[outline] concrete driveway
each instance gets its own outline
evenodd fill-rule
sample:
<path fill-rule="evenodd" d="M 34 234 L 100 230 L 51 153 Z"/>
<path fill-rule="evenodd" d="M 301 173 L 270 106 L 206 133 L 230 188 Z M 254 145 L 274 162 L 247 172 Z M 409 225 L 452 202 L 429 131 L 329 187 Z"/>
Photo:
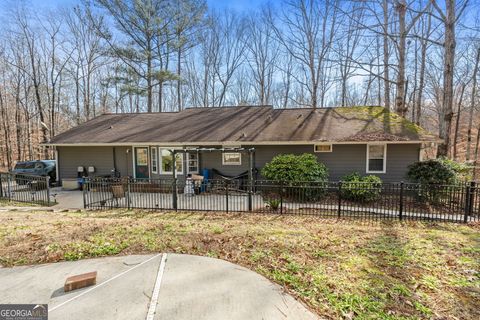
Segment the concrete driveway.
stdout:
<path fill-rule="evenodd" d="M 278 286 L 253 271 L 222 260 L 196 256 L 171 254 L 114 257 L 22 267 L 0 269 L 0 304 L 11 303 L 49 303 L 49 319 L 145 319 L 149 320 L 158 319 L 298 319 L 319 319 L 316 316 Z M 62 288 L 66 277 L 92 271 L 98 271 L 97 285 L 65 293 Z"/>
<path fill-rule="evenodd" d="M 62 190 L 59 188 L 51 188 L 51 195 L 58 203 L 52 208 L 57 209 L 84 209 L 83 196 L 83 192 L 78 190 L 74 190 L 70 191 Z"/>

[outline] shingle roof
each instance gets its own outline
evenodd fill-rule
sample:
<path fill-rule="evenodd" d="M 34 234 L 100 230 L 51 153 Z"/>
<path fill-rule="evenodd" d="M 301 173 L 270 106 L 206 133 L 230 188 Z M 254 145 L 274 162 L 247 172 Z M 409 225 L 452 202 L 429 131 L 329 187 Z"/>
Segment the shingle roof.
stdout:
<path fill-rule="evenodd" d="M 190 108 L 180 112 L 166 113 L 110 114 L 101 115 L 54 137 L 49 144 L 83 144 L 148 143 L 176 143 L 180 144 L 193 143 L 227 143 L 312 142 L 407 141 L 437 141 L 438 137 L 429 133 L 402 117 L 381 107 L 346 107 L 314 109 L 275 109 L 270 106 L 243 106 L 237 107 L 202 108 Z"/>

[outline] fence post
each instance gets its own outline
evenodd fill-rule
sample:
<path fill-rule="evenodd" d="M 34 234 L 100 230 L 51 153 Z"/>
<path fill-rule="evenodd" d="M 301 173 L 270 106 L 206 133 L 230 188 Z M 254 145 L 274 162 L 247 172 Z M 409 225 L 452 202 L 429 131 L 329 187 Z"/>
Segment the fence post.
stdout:
<path fill-rule="evenodd" d="M 87 194 L 86 194 L 88 187 L 89 189 L 89 179 L 87 178 L 85 178 L 82 187 L 83 205 L 84 209 L 87 209 L 87 198 L 86 200 Z"/>
<path fill-rule="evenodd" d="M 403 206 L 404 188 L 404 184 L 403 180 L 400 184 L 400 197 L 399 202 L 400 200 L 399 207 L 399 220 L 401 221 L 403 218 Z"/>
<path fill-rule="evenodd" d="M 339 219 L 341 217 L 341 213 L 342 197 L 341 195 L 342 191 L 342 183 L 341 180 L 338 184 L 338 202 L 337 215 Z"/>
<path fill-rule="evenodd" d="M 130 179 L 127 179 L 127 193 L 126 197 L 127 203 L 127 209 L 129 210 L 131 209 L 130 198 L 130 189 L 131 191 L 130 183 Z"/>
<path fill-rule="evenodd" d="M 228 214 L 229 210 L 229 202 L 228 193 L 229 189 L 228 180 L 225 180 L 225 187 L 226 203 L 226 211 Z"/>
<path fill-rule="evenodd" d="M 8 200 L 10 201 L 12 200 L 11 183 L 11 177 L 14 175 L 10 174 L 7 174 L 7 186 Z"/>
<path fill-rule="evenodd" d="M 173 178 L 172 191 L 172 200 L 173 208 L 176 212 L 178 207 L 177 198 L 177 178 L 175 177 Z M 174 165 L 175 167 L 175 164 Z"/>
<path fill-rule="evenodd" d="M 283 196 L 284 190 L 283 183 L 284 182 L 280 183 L 280 214 L 283 214 Z"/>
<path fill-rule="evenodd" d="M 252 202 L 253 186 L 253 180 L 251 180 L 249 181 L 248 192 L 248 211 L 252 211 Z"/>
<path fill-rule="evenodd" d="M 51 202 L 50 204 L 50 178 L 47 174 L 46 178 L 46 182 L 47 194 L 47 206 L 50 206 Z"/>
<path fill-rule="evenodd" d="M 466 201 L 464 211 L 465 212 L 464 217 L 464 221 L 462 222 L 467 223 L 468 221 L 468 216 L 471 215 L 473 204 L 473 192 L 472 192 L 475 188 L 475 183 L 476 182 L 472 181 L 468 184 L 467 183 L 466 191 L 466 195 L 465 199 Z"/>
<path fill-rule="evenodd" d="M 0 173 L 0 198 L 3 198 L 3 175 L 4 174 Z"/>

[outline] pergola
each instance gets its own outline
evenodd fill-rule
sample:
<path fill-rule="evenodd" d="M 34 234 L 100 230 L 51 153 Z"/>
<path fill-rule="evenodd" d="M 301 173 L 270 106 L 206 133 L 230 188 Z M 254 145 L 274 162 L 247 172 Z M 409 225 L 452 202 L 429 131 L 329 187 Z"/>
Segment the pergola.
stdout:
<path fill-rule="evenodd" d="M 192 152 L 202 153 L 211 152 L 216 152 L 221 153 L 232 152 L 247 153 L 249 161 L 248 178 L 249 182 L 248 203 L 249 211 L 252 207 L 252 197 L 254 172 L 255 158 L 255 149 L 253 148 L 231 147 L 233 148 L 211 148 L 199 147 L 197 148 L 175 149 L 171 149 L 170 152 L 172 153 L 173 163 L 172 168 L 173 182 L 173 204 L 176 209 L 177 205 L 177 189 L 176 185 L 177 181 L 176 174 L 176 154 L 181 153 L 185 155 Z M 187 168 L 188 157 L 184 156 L 183 161 L 184 168 Z M 185 173 L 185 180 L 187 176 Z"/>
<path fill-rule="evenodd" d="M 248 160 L 249 158 L 248 166 L 248 170 L 249 182 L 253 181 L 253 177 L 255 162 L 255 148 L 244 148 L 240 147 L 224 148 L 217 148 L 195 147 L 197 148 L 175 149 L 169 149 L 173 157 L 173 167 L 172 174 L 174 179 L 176 179 L 176 166 L 175 164 L 176 154 L 180 153 L 186 155 L 193 152 L 200 153 L 208 153 L 212 152 L 225 153 L 233 152 L 238 153 L 248 154 Z M 184 156 L 183 161 L 184 168 L 187 168 L 188 157 Z"/>

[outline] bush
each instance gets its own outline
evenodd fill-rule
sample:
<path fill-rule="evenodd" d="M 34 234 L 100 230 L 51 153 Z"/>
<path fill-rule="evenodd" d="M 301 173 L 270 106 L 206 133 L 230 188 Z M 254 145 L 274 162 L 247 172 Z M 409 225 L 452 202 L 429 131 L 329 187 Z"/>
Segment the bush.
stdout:
<path fill-rule="evenodd" d="M 412 182 L 417 183 L 424 185 L 441 184 L 453 184 L 457 182 L 457 174 L 456 169 L 452 163 L 453 161 L 448 160 L 448 161 L 436 159 L 431 160 L 415 162 L 408 167 L 407 175 L 408 179 Z"/>
<path fill-rule="evenodd" d="M 288 183 L 297 182 L 320 182 L 328 180 L 328 170 L 322 163 L 318 162 L 315 155 L 306 153 L 301 155 L 285 154 L 275 156 L 271 161 L 264 166 L 261 172 L 266 179 L 275 181 Z"/>
<path fill-rule="evenodd" d="M 455 172 L 455 182 L 468 181 L 472 179 L 472 166 L 454 161 L 447 158 L 439 158 L 441 159 L 437 159 L 446 166 L 450 168 Z"/>
<path fill-rule="evenodd" d="M 379 198 L 382 188 L 382 180 L 377 176 L 373 175 L 361 176 L 359 173 L 355 172 L 344 176 L 341 180 L 342 184 L 341 188 L 342 192 L 342 197 L 349 200 L 367 202 L 376 200 Z"/>
<path fill-rule="evenodd" d="M 442 187 L 437 187 L 434 185 L 453 185 L 471 179 L 471 167 L 467 165 L 458 163 L 452 160 L 444 158 L 420 161 L 413 164 L 408 167 L 407 176 L 410 181 L 416 183 L 420 184 L 416 195 L 422 200 L 436 203 L 440 201 L 442 197 Z"/>
<path fill-rule="evenodd" d="M 261 172 L 266 179 L 275 181 L 276 183 L 280 183 L 286 186 L 296 187 L 297 192 L 290 192 L 289 188 L 283 189 L 284 197 L 297 201 L 315 201 L 325 194 L 325 183 L 328 178 L 328 171 L 324 164 L 318 162 L 316 156 L 312 154 L 292 155 L 294 154 L 283 154 L 275 157 L 268 163 L 264 166 Z"/>

